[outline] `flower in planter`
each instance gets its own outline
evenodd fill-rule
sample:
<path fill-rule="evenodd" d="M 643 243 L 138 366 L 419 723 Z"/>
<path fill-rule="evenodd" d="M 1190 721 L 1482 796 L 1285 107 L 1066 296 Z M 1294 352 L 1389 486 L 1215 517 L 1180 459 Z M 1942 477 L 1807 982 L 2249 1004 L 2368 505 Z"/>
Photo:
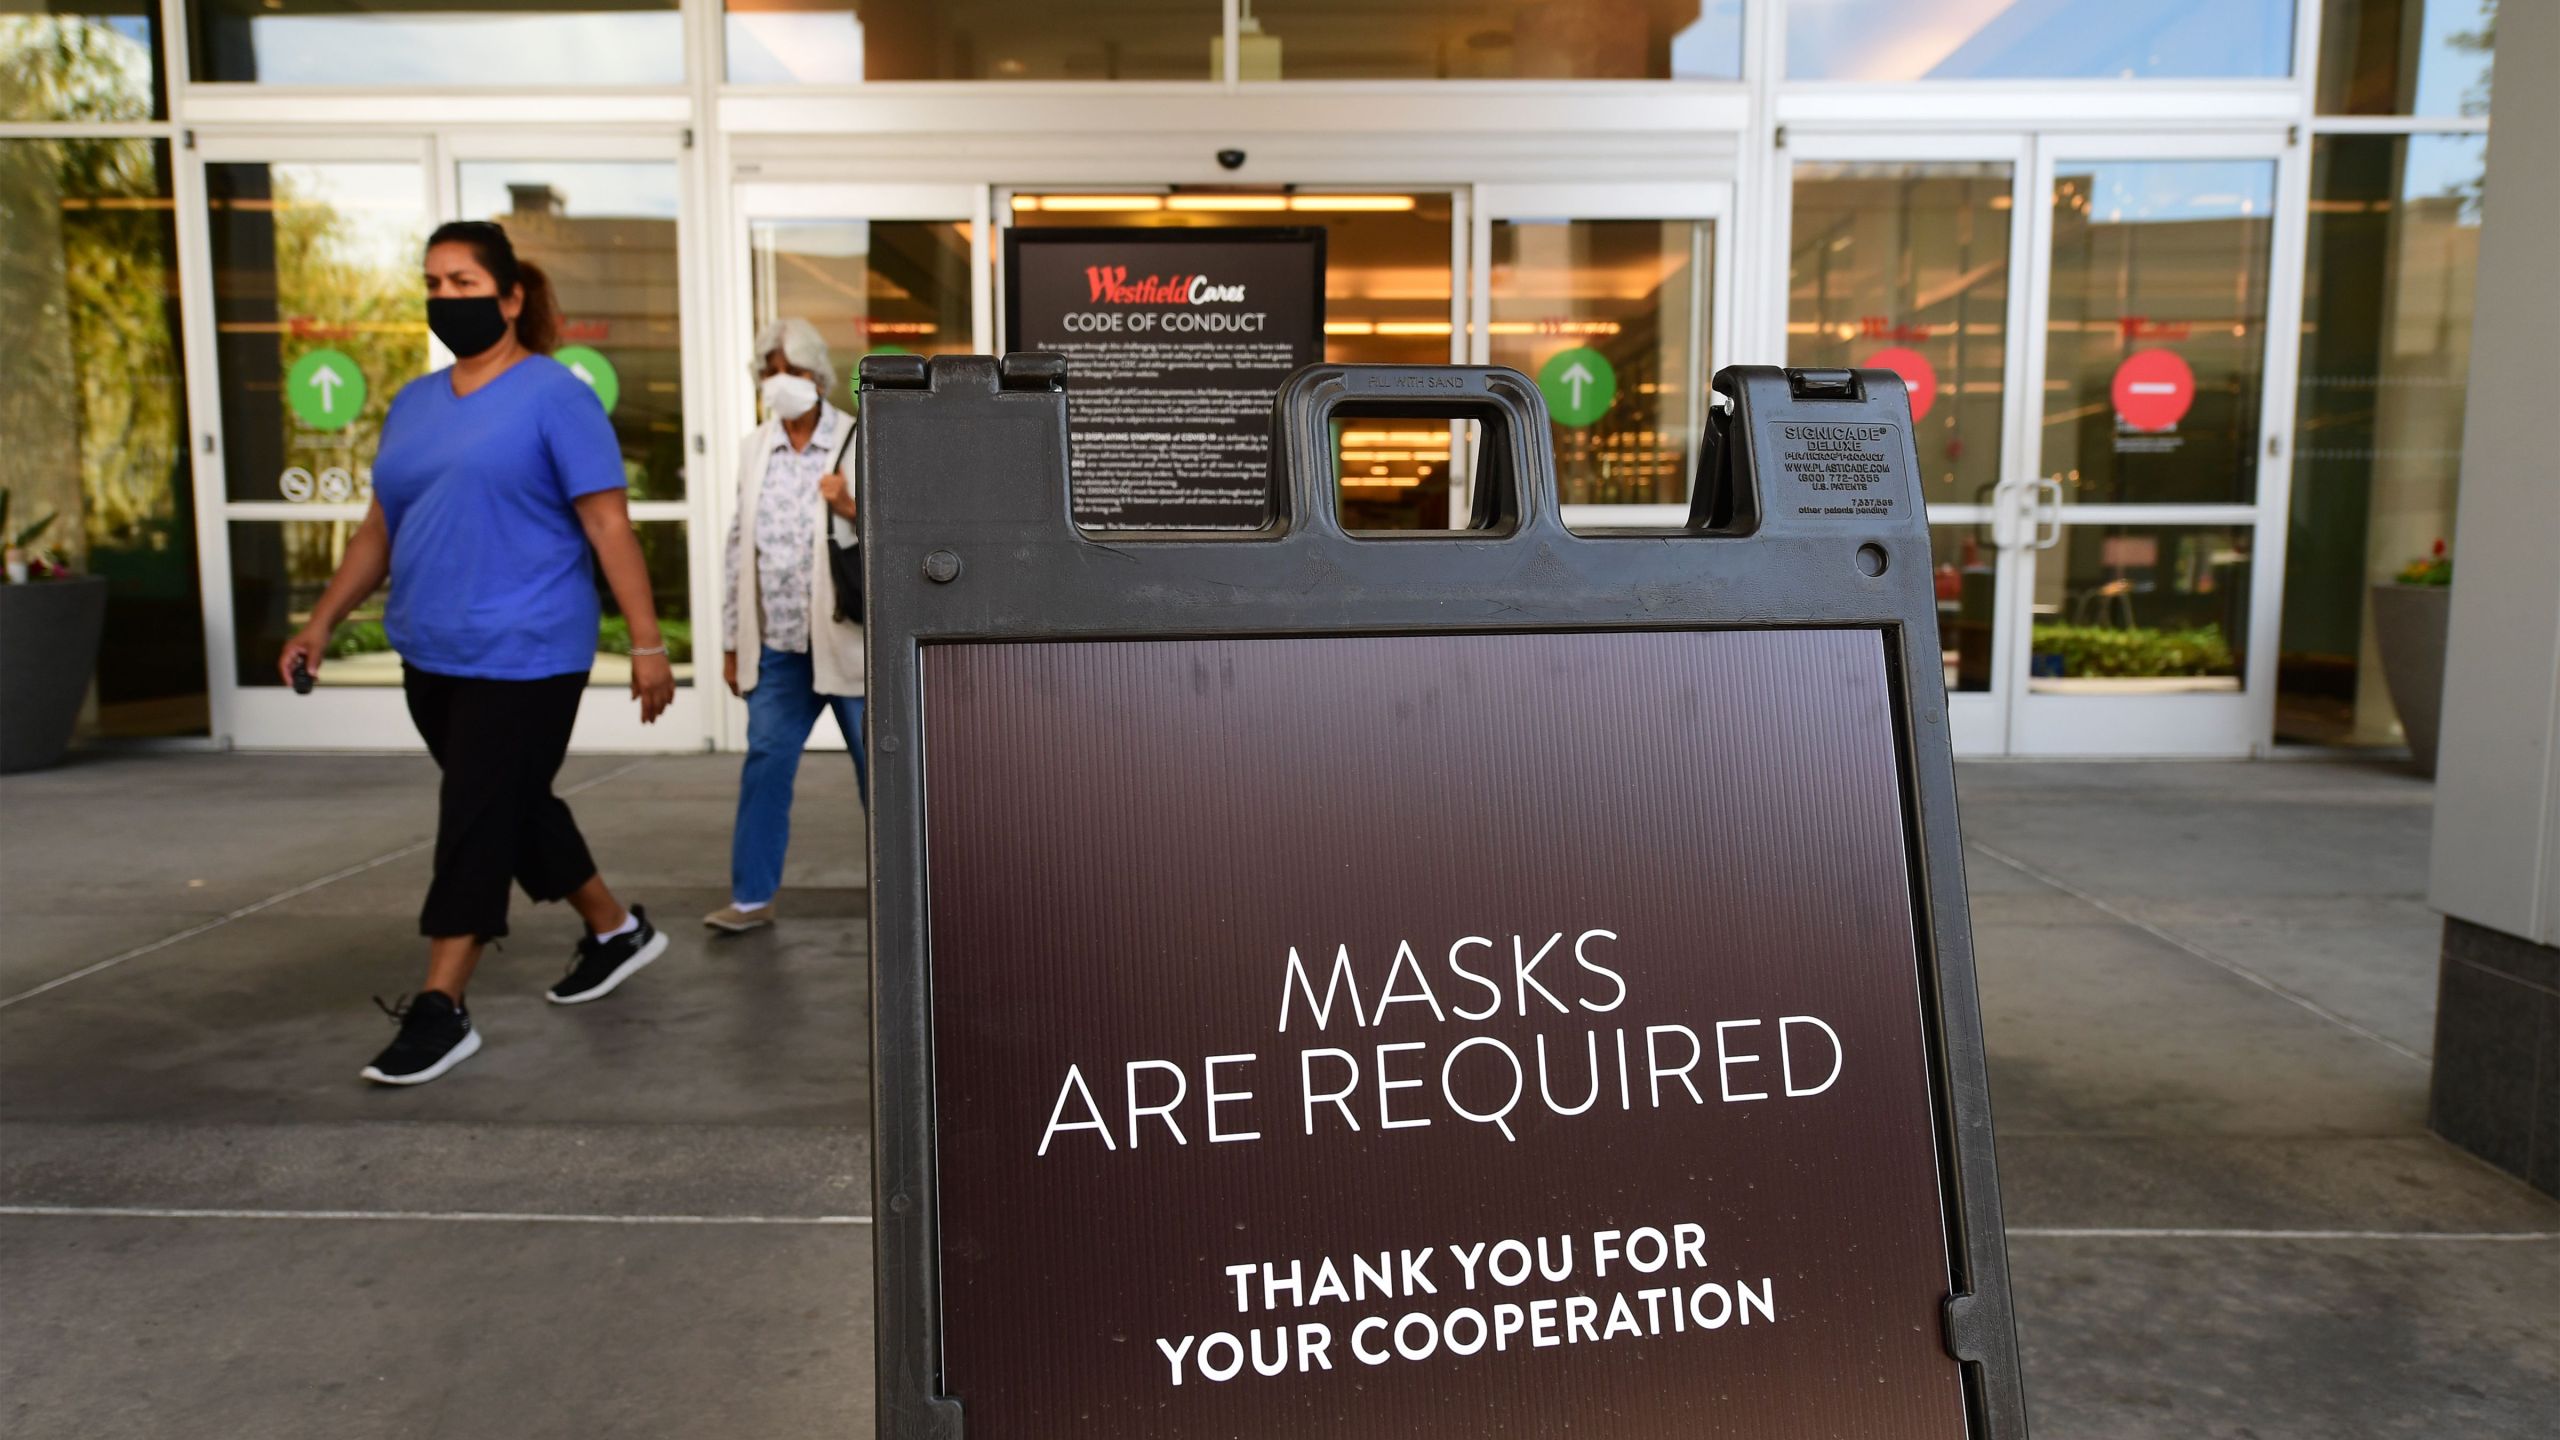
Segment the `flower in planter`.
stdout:
<path fill-rule="evenodd" d="M 2437 587 L 2450 587 L 2452 576 L 2452 566 L 2446 541 L 2439 537 L 2434 543 L 2429 556 L 2411 561 L 2401 569 L 2396 578 L 2398 583 L 2405 585 Z"/>

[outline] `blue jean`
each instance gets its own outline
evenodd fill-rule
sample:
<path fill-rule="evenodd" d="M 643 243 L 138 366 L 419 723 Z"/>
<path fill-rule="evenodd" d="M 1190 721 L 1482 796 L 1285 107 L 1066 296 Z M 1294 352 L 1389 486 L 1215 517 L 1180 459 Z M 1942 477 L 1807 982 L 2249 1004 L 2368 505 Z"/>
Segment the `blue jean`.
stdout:
<path fill-rule="evenodd" d="M 864 700 L 858 696 L 826 696 L 815 691 L 813 661 L 807 652 L 778 652 L 767 648 L 761 652 L 756 686 L 745 695 L 749 710 L 748 749 L 743 766 L 733 840 L 732 898 L 740 904 L 763 904 L 774 900 L 781 882 L 789 840 L 793 794 L 801 756 L 819 713 L 832 706 L 849 748 L 860 792 L 867 807 L 867 765 L 863 737 Z"/>

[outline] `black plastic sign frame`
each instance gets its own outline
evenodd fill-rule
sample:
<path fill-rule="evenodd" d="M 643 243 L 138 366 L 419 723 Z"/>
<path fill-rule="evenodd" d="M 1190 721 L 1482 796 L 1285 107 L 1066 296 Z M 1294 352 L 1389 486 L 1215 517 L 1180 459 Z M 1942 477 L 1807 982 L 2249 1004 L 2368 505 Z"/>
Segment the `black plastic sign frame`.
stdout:
<path fill-rule="evenodd" d="M 1055 351 L 1068 357 L 1077 463 L 1077 519 L 1096 529 L 1178 528 L 1252 530 L 1268 522 L 1265 479 L 1276 434 L 1270 432 L 1271 400 L 1288 375 L 1323 358 L 1327 235 L 1322 227 L 1015 228 L 1004 231 L 1004 348 L 1009 351 Z"/>
<path fill-rule="evenodd" d="M 1928 543 L 1904 387 L 1889 371 L 1724 370 L 1686 527 L 1585 535 L 1562 524 L 1537 389 L 1505 368 L 1310 366 L 1280 396 L 1272 521 L 1258 532 L 1083 533 L 1073 521 L 1060 358 L 866 358 L 860 479 L 868 603 L 878 1434 L 896 1440 L 1079 1436 L 1548 1433 L 2025 1437 Z M 1329 423 L 1363 413 L 1477 419 L 1485 429 L 1472 528 L 1391 538 L 1347 535 L 1338 522 Z M 1391 825 L 1451 860 L 1370 917 L 1343 919 L 1344 898 L 1381 893 L 1379 856 L 1306 852 Z M 1409 922 L 1429 964 L 1498 994 L 1463 1043 L 1383 958 Z M 1235 998 L 1281 972 L 1279 1037 L 1259 990 L 1260 1066 L 1225 1033 Z M 1483 1081 L 1497 1049 L 1519 1066 L 1539 1066 L 1502 1123 Z M 1539 1024 L 1592 1026 L 1561 1045 L 1576 1108 L 1558 1101 Z M 1626 837 L 1570 813 L 1606 795 Z M 1409 727 L 1435 725 L 1459 753 L 1437 761 Z"/>

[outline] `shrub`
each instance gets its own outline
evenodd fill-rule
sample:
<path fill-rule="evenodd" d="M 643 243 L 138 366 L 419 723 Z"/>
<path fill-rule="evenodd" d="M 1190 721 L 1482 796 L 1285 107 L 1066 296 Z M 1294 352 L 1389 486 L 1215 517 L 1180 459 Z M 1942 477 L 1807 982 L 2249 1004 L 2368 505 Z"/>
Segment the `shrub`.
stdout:
<path fill-rule="evenodd" d="M 2211 625 L 2182 630 L 2050 624 L 2033 627 L 2033 648 L 2037 655 L 2060 655 L 2066 676 L 2142 678 L 2226 674 L 2237 669 L 2234 654 L 2219 630 Z"/>

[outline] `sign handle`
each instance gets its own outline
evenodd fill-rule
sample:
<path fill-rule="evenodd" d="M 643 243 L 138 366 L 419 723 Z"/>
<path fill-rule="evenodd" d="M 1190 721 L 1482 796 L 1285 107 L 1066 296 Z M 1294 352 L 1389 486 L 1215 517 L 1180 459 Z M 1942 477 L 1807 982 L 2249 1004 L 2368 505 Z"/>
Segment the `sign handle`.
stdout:
<path fill-rule="evenodd" d="M 1274 505 L 1291 530 L 1341 535 L 1337 506 L 1338 482 L 1330 422 L 1349 416 L 1475 420 L 1487 428 L 1487 441 L 1481 448 L 1469 530 L 1511 537 L 1562 532 L 1548 416 L 1543 396 L 1527 377 L 1508 367 L 1328 364 L 1304 367 L 1286 380 L 1275 402 Z"/>

